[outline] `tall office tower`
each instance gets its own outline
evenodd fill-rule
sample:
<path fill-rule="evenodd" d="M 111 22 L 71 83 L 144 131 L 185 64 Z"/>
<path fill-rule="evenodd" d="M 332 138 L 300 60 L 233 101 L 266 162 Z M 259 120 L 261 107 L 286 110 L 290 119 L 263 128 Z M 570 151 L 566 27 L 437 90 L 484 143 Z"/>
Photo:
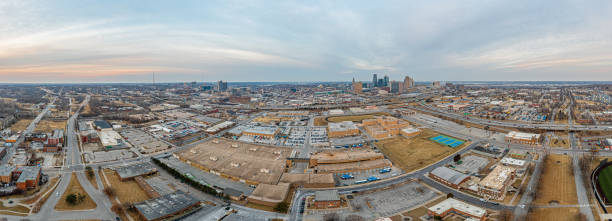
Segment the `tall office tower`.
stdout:
<path fill-rule="evenodd" d="M 412 78 L 408 76 L 406 76 L 404 80 L 404 88 L 407 88 L 405 89 L 412 87 L 414 87 L 414 82 L 413 78 Z"/>
<path fill-rule="evenodd" d="M 390 76 L 386 75 L 384 77 L 384 85 L 382 85 L 387 87 L 390 86 L 389 83 L 389 77 Z"/>
<path fill-rule="evenodd" d="M 221 80 L 217 82 L 217 90 L 220 91 L 226 91 L 227 89 L 227 82 L 225 82 Z"/>
<path fill-rule="evenodd" d="M 400 91 L 400 87 L 401 83 L 397 81 L 391 81 L 390 84 L 390 92 L 393 93 L 399 93 Z"/>
<path fill-rule="evenodd" d="M 373 82 L 371 83 L 373 83 L 372 87 L 377 87 L 378 85 L 378 83 L 377 74 L 373 74 Z"/>
<path fill-rule="evenodd" d="M 382 78 L 380 79 L 378 79 L 377 86 L 379 87 L 383 87 L 384 85 L 384 79 Z"/>

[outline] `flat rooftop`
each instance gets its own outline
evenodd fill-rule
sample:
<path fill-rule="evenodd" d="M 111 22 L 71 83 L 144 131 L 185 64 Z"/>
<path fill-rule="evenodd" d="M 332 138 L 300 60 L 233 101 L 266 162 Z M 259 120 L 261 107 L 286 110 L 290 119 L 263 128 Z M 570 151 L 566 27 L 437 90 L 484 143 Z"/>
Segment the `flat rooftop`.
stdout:
<path fill-rule="evenodd" d="M 146 200 L 142 202 L 134 204 L 135 208 L 148 220 L 152 220 L 161 218 L 170 215 L 177 213 L 189 207 L 199 203 L 200 201 L 193 197 L 179 190 L 172 193 L 161 196 L 157 198 Z"/>
<path fill-rule="evenodd" d="M 438 214 L 442 214 L 442 213 L 451 209 L 454 209 L 470 215 L 473 216 L 477 217 L 481 217 L 485 216 L 486 212 L 486 210 L 482 208 L 457 200 L 453 198 L 449 198 L 427 209 L 434 212 Z"/>
<path fill-rule="evenodd" d="M 334 176 L 330 173 L 319 174 L 305 173 L 300 174 L 290 173 L 284 173 L 281 178 L 279 182 L 292 183 L 297 183 L 318 184 L 335 184 Z"/>
<path fill-rule="evenodd" d="M 329 122 L 328 125 L 330 131 L 339 131 L 354 130 L 358 129 L 358 128 L 355 123 L 354 123 L 351 121 L 342 121 L 344 122 L 335 123 Z"/>
<path fill-rule="evenodd" d="M 325 190 L 321 191 L 316 191 L 315 194 L 314 200 L 317 201 L 339 201 L 340 199 L 337 190 Z"/>
<path fill-rule="evenodd" d="M 35 180 L 38 176 L 41 170 L 41 167 L 39 166 L 26 166 L 18 168 L 18 170 L 22 171 L 22 172 L 17 181 L 17 183 L 24 182 L 28 180 Z"/>
<path fill-rule="evenodd" d="M 122 180 L 123 179 L 130 178 L 156 172 L 157 170 L 152 164 L 148 162 L 143 162 L 145 163 L 138 163 L 125 166 L 122 166 L 115 169 L 115 170 Z"/>
<path fill-rule="evenodd" d="M 265 184 L 258 184 L 253 192 L 248 198 L 269 202 L 280 202 L 284 201 L 289 191 L 290 187 L 289 183 L 279 183 L 276 185 Z"/>
<path fill-rule="evenodd" d="M 515 168 L 499 165 L 497 167 L 478 183 L 481 186 L 483 186 L 488 188 L 497 190 L 502 189 L 503 186 L 505 181 L 510 178 L 511 174 L 517 170 Z"/>
<path fill-rule="evenodd" d="M 384 155 L 382 153 L 378 153 L 371 150 L 365 149 L 361 149 L 357 150 L 347 150 L 329 151 L 325 151 L 313 154 L 310 159 L 316 159 L 318 164 L 336 163 L 345 162 L 351 162 L 368 160 L 373 159 L 384 158 Z"/>
<path fill-rule="evenodd" d="M 218 138 L 197 145 L 193 147 L 177 153 L 180 159 L 195 164 L 213 171 L 233 176 L 242 179 L 254 181 L 259 183 L 276 184 L 284 171 L 287 157 L 291 154 L 292 150 L 288 148 L 280 147 L 273 147 L 239 142 L 226 139 Z"/>
<path fill-rule="evenodd" d="M 450 183 L 457 185 L 461 183 L 461 181 L 462 181 L 469 177 L 469 176 L 451 169 L 447 167 L 443 166 L 437 168 L 430 172 L 431 173 L 436 176 Z"/>

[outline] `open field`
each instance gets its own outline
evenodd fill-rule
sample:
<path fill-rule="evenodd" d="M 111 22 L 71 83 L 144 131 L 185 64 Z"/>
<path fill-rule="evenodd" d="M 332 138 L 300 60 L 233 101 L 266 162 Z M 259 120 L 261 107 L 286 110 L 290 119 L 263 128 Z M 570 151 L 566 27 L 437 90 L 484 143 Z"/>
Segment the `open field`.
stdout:
<path fill-rule="evenodd" d="M 92 114 L 92 112 L 91 108 L 89 104 L 88 104 L 84 106 L 81 113 L 85 115 Z M 78 106 L 77 107 L 78 109 Z"/>
<path fill-rule="evenodd" d="M 13 131 L 24 131 L 29 125 L 32 121 L 31 119 L 21 119 L 13 124 L 10 128 Z"/>
<path fill-rule="evenodd" d="M 323 126 L 327 125 L 327 120 L 326 122 L 325 117 L 318 117 L 314 118 L 314 126 Z"/>
<path fill-rule="evenodd" d="M 337 123 L 335 122 L 349 121 L 360 122 L 365 119 L 373 118 L 375 116 L 386 116 L 391 115 L 385 112 L 378 112 L 376 113 L 359 115 L 341 116 L 320 117 L 315 118 L 314 121 L 314 125 L 317 126 L 325 126 L 329 123 L 327 122 L 332 122 Z"/>
<path fill-rule="evenodd" d="M 577 204 L 577 196 L 575 182 L 570 157 L 566 155 L 549 155 L 546 159 L 539 183 L 535 201 L 536 205 L 547 205 L 551 204 L 570 205 Z"/>
<path fill-rule="evenodd" d="M 18 205 L 10 207 L 5 207 L 1 202 L 0 204 L 0 214 L 11 215 L 21 216 L 25 216 L 26 215 L 22 213 L 26 213 L 26 214 L 30 212 L 30 209 L 24 206 L 20 205 Z"/>
<path fill-rule="evenodd" d="M 582 220 L 578 219 L 579 209 L 577 208 L 534 208 L 532 212 L 527 215 L 527 220 L 530 221 L 567 221 Z"/>
<path fill-rule="evenodd" d="M 97 206 L 95 202 L 91 198 L 83 188 L 77 178 L 75 173 L 72 173 L 69 185 L 66 190 L 63 194 L 58 202 L 55 206 L 55 210 L 82 210 L 95 209 Z M 76 194 L 84 195 L 85 199 L 79 204 L 73 206 L 68 204 L 65 199 L 68 195 L 73 193 Z"/>
<path fill-rule="evenodd" d="M 55 129 L 64 129 L 66 125 L 66 121 L 57 121 L 45 120 L 41 120 L 37 125 L 35 131 L 48 132 L 50 132 L 54 130 Z"/>
<path fill-rule="evenodd" d="M 409 139 L 401 136 L 397 136 L 393 138 L 386 139 L 375 143 L 376 147 L 380 148 L 383 153 L 396 165 L 406 172 L 409 172 L 416 169 L 421 168 L 431 163 L 437 162 L 445 157 L 450 155 L 469 144 L 465 143 L 458 147 L 452 148 L 434 142 L 428 139 L 440 134 L 429 129 L 423 129 L 421 133 L 417 136 Z"/>
<path fill-rule="evenodd" d="M 98 171 L 103 184 L 105 189 L 110 185 L 106 183 L 106 179 L 107 179 L 114 192 L 115 197 L 119 200 L 121 204 L 126 203 L 132 203 L 141 202 L 145 200 L 150 199 L 144 190 L 142 190 L 134 180 L 131 180 L 123 182 L 119 179 L 119 177 L 115 171 L 108 169 L 105 169 Z M 129 220 L 128 216 L 135 218 L 138 214 L 134 211 L 127 211 L 127 213 L 122 213 L 118 214 L 122 220 Z M 114 204 L 118 203 L 114 198 L 110 198 L 110 201 Z"/>
<path fill-rule="evenodd" d="M 605 168 L 599 173 L 599 180 L 598 178 L 599 186 L 600 186 L 603 193 L 608 200 L 608 201 L 612 200 L 612 166 L 609 166 Z"/>
<path fill-rule="evenodd" d="M 329 122 L 336 122 L 349 121 L 360 122 L 365 119 L 373 118 L 375 116 L 389 116 L 390 114 L 383 112 L 379 112 L 375 113 L 362 115 L 340 116 L 337 116 L 327 117 L 326 121 Z"/>
<path fill-rule="evenodd" d="M 141 189 L 139 185 L 134 180 L 124 181 L 122 182 L 116 172 L 112 170 L 108 169 L 104 169 L 104 172 L 113 189 L 115 190 L 115 194 L 119 199 L 123 203 L 133 203 L 140 202 L 145 200 L 150 199 L 147 195 L 145 191 Z"/>

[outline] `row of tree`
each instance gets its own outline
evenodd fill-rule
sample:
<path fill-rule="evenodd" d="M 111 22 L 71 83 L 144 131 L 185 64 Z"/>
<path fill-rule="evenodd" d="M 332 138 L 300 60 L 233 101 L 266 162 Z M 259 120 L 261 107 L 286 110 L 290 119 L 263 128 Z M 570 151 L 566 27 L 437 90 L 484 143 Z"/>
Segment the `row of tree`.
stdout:
<path fill-rule="evenodd" d="M 222 194 L 218 193 L 215 189 L 196 181 L 190 178 L 176 170 L 175 169 L 168 166 L 167 165 L 156 158 L 152 158 L 152 161 L 157 165 L 161 167 L 172 175 L 177 179 L 181 180 L 182 182 L 186 183 L 195 188 L 205 193 L 215 196 L 219 197 L 223 197 Z"/>

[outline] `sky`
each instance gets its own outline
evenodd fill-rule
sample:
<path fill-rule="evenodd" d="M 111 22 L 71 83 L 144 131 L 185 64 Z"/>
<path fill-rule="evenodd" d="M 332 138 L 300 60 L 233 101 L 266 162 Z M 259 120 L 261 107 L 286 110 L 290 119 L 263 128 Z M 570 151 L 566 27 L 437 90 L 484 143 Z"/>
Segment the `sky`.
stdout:
<path fill-rule="evenodd" d="M 612 0 L 581 1 L 577 0 L 449 1 L 237 1 L 162 1 L 24 0 L 1 0 L 0 5 L 0 83 L 124 82 L 152 82 L 154 72 L 156 82 L 211 81 L 349 81 L 353 78 L 370 82 L 372 74 L 389 75 L 391 80 L 400 80 L 409 75 L 417 81 L 552 81 L 612 81 Z"/>

